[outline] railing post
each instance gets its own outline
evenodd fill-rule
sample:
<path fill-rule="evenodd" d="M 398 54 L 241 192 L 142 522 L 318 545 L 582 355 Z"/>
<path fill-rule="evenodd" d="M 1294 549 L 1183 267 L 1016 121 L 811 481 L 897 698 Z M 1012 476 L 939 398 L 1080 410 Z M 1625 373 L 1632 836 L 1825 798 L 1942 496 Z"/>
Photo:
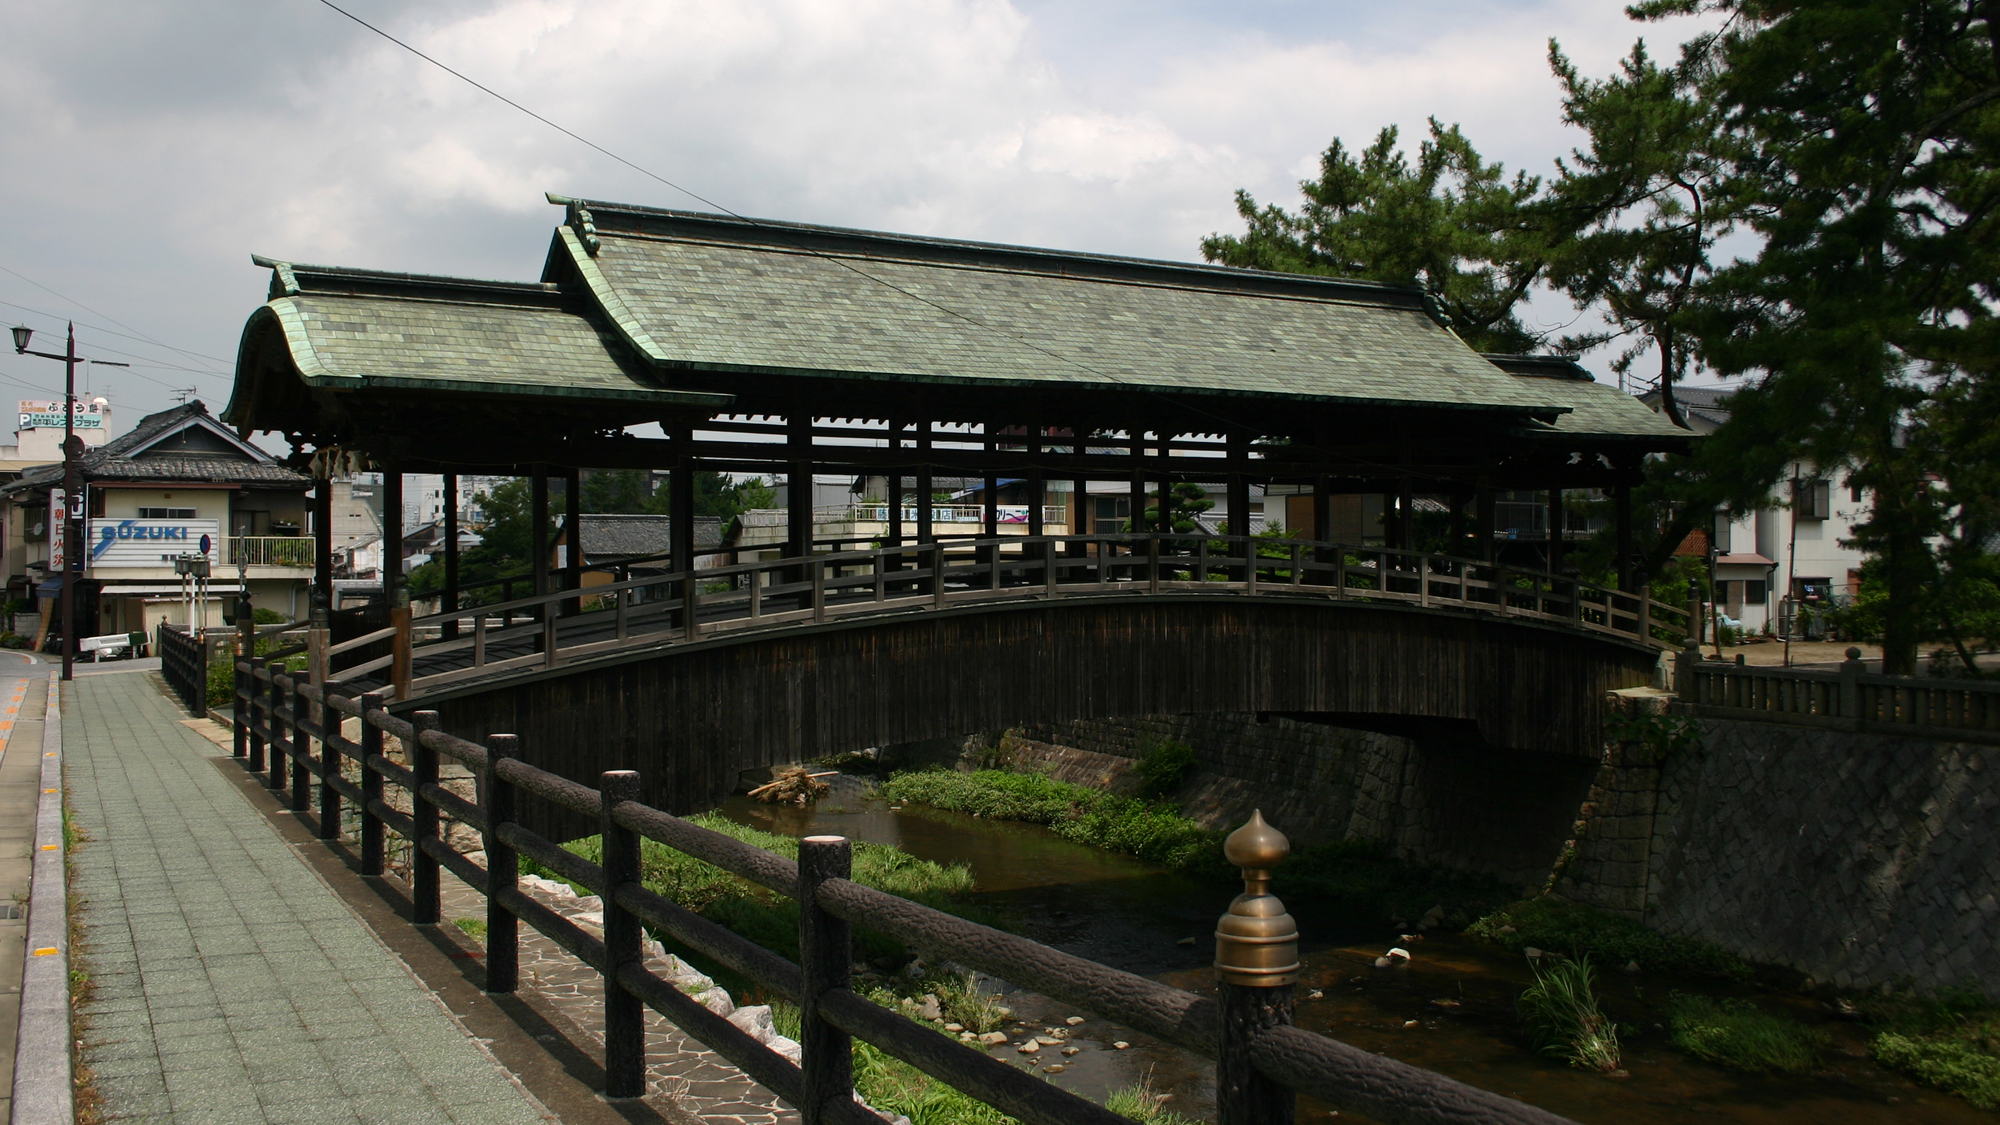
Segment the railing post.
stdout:
<path fill-rule="evenodd" d="M 324 840 L 337 840 L 340 835 L 342 799 L 332 780 L 341 775 L 345 755 L 338 748 L 343 735 L 341 714 L 331 706 L 327 685 L 321 681 L 321 700 L 315 711 L 321 734 L 320 745 L 321 779 L 319 797 L 319 837 Z"/>
<path fill-rule="evenodd" d="M 1147 538 L 1147 552 L 1149 592 L 1155 594 L 1160 593 L 1161 567 L 1160 563 L 1161 545 L 1160 538 L 1156 535 Z"/>
<path fill-rule="evenodd" d="M 942 543 L 934 542 L 931 547 L 932 565 L 932 574 L 931 579 L 933 587 L 934 607 L 942 610 L 947 604 L 945 577 L 945 549 Z"/>
<path fill-rule="evenodd" d="M 1297 926 L 1282 904 L 1269 893 L 1270 869 L 1289 855 L 1289 840 L 1253 812 L 1252 819 L 1225 840 L 1225 857 L 1243 870 L 1244 890 L 1219 921 L 1215 935 L 1221 1020 L 1216 1069 L 1217 1125 L 1289 1125 L 1295 1119 L 1295 1092 L 1258 1072 L 1250 1057 L 1251 1041 L 1270 1028 L 1293 1024 L 1294 989 L 1299 969 Z"/>
<path fill-rule="evenodd" d="M 1254 597 L 1258 591 L 1258 566 L 1257 543 L 1256 538 L 1246 538 L 1243 540 L 1245 555 L 1244 573 L 1246 593 Z"/>
<path fill-rule="evenodd" d="M 244 685 L 239 703 L 247 727 L 248 747 L 248 769 L 253 773 L 260 773 L 265 770 L 268 728 L 259 723 L 258 713 L 264 696 L 256 675 L 257 669 L 262 666 L 261 659 L 253 655 L 246 658 L 251 670 L 241 674 Z"/>
<path fill-rule="evenodd" d="M 518 738 L 510 734 L 490 735 L 484 743 L 487 754 L 486 765 L 480 779 L 487 825 L 483 838 L 488 878 L 485 992 L 492 993 L 513 993 L 518 987 L 518 923 L 515 915 L 501 903 L 502 892 L 518 889 L 518 857 L 514 849 L 500 839 L 500 825 L 516 821 L 515 787 L 499 775 L 500 760 L 518 756 Z"/>
<path fill-rule="evenodd" d="M 682 610 L 685 641 L 693 641 L 698 638 L 699 629 L 697 618 L 699 587 L 691 559 L 682 579 Z"/>
<path fill-rule="evenodd" d="M 310 772 L 307 763 L 311 750 L 309 703 L 304 691 L 309 676 L 305 671 L 293 673 L 291 692 L 291 807 L 293 812 L 305 812 L 311 807 L 310 794 Z"/>
<path fill-rule="evenodd" d="M 826 621 L 826 564 L 824 560 L 815 558 L 809 564 L 811 579 L 811 600 L 813 619 L 817 624 Z"/>
<path fill-rule="evenodd" d="M 1059 572 L 1058 567 L 1059 550 L 1057 542 L 1052 539 L 1044 539 L 1040 549 L 1044 574 L 1045 596 L 1053 598 L 1057 593 Z"/>
<path fill-rule="evenodd" d="M 474 667 L 482 667 L 486 661 L 487 630 L 486 623 L 487 619 L 484 614 L 476 612 L 473 621 L 474 626 L 473 647 L 473 659 Z"/>
<path fill-rule="evenodd" d="M 802 983 L 802 1063 L 804 1096 L 798 1108 L 805 1125 L 817 1125 L 830 1119 L 827 1106 L 851 1099 L 853 1081 L 850 1038 L 818 1014 L 817 1006 L 821 995 L 850 985 L 851 956 L 849 923 L 823 910 L 817 899 L 817 888 L 830 879 L 848 879 L 851 873 L 851 844 L 840 836 L 814 836 L 801 839 L 798 858 L 800 919 L 799 930 Z"/>
<path fill-rule="evenodd" d="M 1294 587 L 1304 585 L 1303 546 L 1295 541 L 1291 546 L 1290 559 L 1291 573 L 1290 571 L 1291 583 Z"/>
<path fill-rule="evenodd" d="M 415 779 L 412 791 L 412 816 L 415 834 L 411 842 L 412 904 L 413 922 L 420 924 L 436 924 L 441 917 L 441 883 L 438 860 L 424 849 L 423 842 L 439 839 L 439 809 L 422 794 L 424 787 L 438 783 L 439 761 L 437 751 L 425 744 L 422 735 L 427 731 L 440 729 L 438 712 L 425 710 L 411 713 L 412 734 L 405 747 Z"/>
<path fill-rule="evenodd" d="M 231 666 L 232 672 L 231 681 L 235 687 L 232 703 L 232 756 L 239 758 L 247 756 L 250 733 L 250 724 L 246 715 L 247 685 L 254 684 L 254 679 L 247 679 L 241 668 L 242 663 L 253 658 L 255 654 L 255 633 L 254 616 L 242 611 L 243 602 L 239 602 L 238 617 L 238 634 Z M 165 656 L 165 645 L 159 644 L 160 655 Z M 164 636 L 164 621 L 161 626 L 162 640 Z"/>
<path fill-rule="evenodd" d="M 412 614 L 409 606 L 406 604 L 389 609 L 390 622 L 396 631 L 392 639 L 392 649 L 391 682 L 398 700 L 404 700 L 409 697 L 412 674 L 411 663 L 411 624 Z"/>
<path fill-rule="evenodd" d="M 640 800 L 640 780 L 638 772 L 621 770 L 602 773 L 600 780 L 602 855 L 605 885 L 602 897 L 606 965 L 604 975 L 607 1098 L 634 1098 L 644 1094 L 645 1062 L 644 1004 L 618 982 L 621 969 L 640 964 L 642 933 L 639 919 L 617 903 L 618 888 L 641 881 L 640 836 L 615 822 L 615 810 L 618 804 Z"/>
<path fill-rule="evenodd" d="M 1844 720 L 1848 730 L 1859 731 L 1863 719 L 1860 677 L 1863 673 L 1865 665 L 1861 659 L 1861 650 L 1857 647 L 1849 647 L 1846 651 L 1846 658 L 1839 667 L 1839 690 L 1840 718 Z"/>
<path fill-rule="evenodd" d="M 282 718 L 284 694 L 279 681 L 285 661 L 281 658 L 268 658 L 265 666 L 269 677 L 269 686 L 266 696 L 269 712 L 269 744 L 270 760 L 266 783 L 270 790 L 283 790 L 287 783 L 287 758 L 292 749 Z"/>
<path fill-rule="evenodd" d="M 363 694 L 360 700 L 361 723 L 360 728 L 361 785 L 363 800 L 359 812 L 361 824 L 361 874 L 365 876 L 380 876 L 384 869 L 384 824 L 374 811 L 374 806 L 383 800 L 383 775 L 372 766 L 373 760 L 383 754 L 383 732 L 368 719 L 370 714 L 383 708 L 385 700 L 380 692 Z"/>

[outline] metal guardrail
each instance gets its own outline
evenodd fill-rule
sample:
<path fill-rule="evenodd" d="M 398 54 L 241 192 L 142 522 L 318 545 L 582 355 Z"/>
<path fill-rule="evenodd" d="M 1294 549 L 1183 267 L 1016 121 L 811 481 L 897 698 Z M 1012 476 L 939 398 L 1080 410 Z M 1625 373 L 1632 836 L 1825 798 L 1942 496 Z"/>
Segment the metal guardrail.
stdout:
<path fill-rule="evenodd" d="M 308 536 L 272 536 L 268 537 L 230 537 L 223 540 L 227 545 L 223 566 L 247 565 L 311 569 L 315 564 L 314 554 L 315 540 Z"/>
<path fill-rule="evenodd" d="M 852 882 L 849 841 L 836 837 L 807 838 L 797 863 L 640 803 L 637 772 L 607 771 L 595 789 L 526 764 L 517 738 L 503 733 L 476 744 L 440 731 L 437 712 L 417 711 L 406 721 L 386 711 L 387 694 L 342 695 L 280 670 L 273 658 L 237 660 L 236 753 L 299 813 L 317 810 L 319 838 L 337 842 L 344 808 L 358 812 L 361 873 L 383 875 L 388 830 L 410 841 L 413 922 L 434 925 L 442 919 L 441 870 L 449 870 L 487 897 L 486 991 L 505 994 L 517 989 L 519 924 L 525 922 L 604 976 L 607 1095 L 624 1098 L 643 1094 L 645 1039 L 642 1005 L 653 1009 L 799 1110 L 807 1124 L 869 1125 L 883 1120 L 853 1099 L 850 1040 L 860 1039 L 1028 1125 L 1130 1125 L 1126 1119 L 852 992 L 849 925 L 863 926 L 1217 1060 L 1220 1123 L 1286 1125 L 1294 1090 L 1388 1121 L 1424 1125 L 1564 1125 L 1553 1113 L 1291 1027 L 1289 1002 L 1251 1007 L 1216 1001 L 1124 972 Z M 800 903 L 800 963 L 793 963 L 643 887 L 640 877 L 641 839 L 656 841 Z M 643 927 L 667 934 L 801 1007 L 802 1062 L 795 1065 L 645 968 Z M 520 891 L 517 862 L 523 854 L 602 897 L 603 938 L 594 936 Z M 591 863 L 523 827 L 514 817 L 522 798 L 543 800 L 599 820 L 603 863 Z M 483 868 L 450 847 L 440 835 L 440 811 L 480 831 L 487 861 Z M 439 785 L 443 758 L 458 761 L 478 776 L 477 801 L 467 801 Z M 409 793 L 409 814 L 388 803 L 385 782 Z M 385 736 L 402 740 L 407 765 L 386 754 Z M 361 718 L 358 741 L 341 733 L 344 716 Z M 358 765 L 358 782 L 344 775 L 347 763 Z M 1248 1082 L 1260 1096 L 1237 1096 Z"/>
<path fill-rule="evenodd" d="M 1567 577 L 1430 553 L 1299 540 L 1191 535 L 1132 535 L 1005 537 L 842 551 L 669 573 L 412 617 L 407 641 L 412 669 L 448 656 L 450 667 L 393 681 L 407 699 L 456 681 L 721 633 L 883 613 L 928 610 L 1005 599 L 1034 600 L 1080 595 L 1163 594 L 1362 600 L 1451 609 L 1546 622 L 1663 648 L 1677 647 L 1686 631 L 1686 608 Z M 341 669 L 345 680 L 392 663 L 382 658 L 368 668 Z"/>
<path fill-rule="evenodd" d="M 2000 744 L 2000 683 L 1868 673 L 1856 647 L 1836 671 L 1746 665 L 1704 660 L 1692 646 L 1677 655 L 1676 688 L 1680 701 L 1700 716 L 1774 722 L 1831 729 Z"/>

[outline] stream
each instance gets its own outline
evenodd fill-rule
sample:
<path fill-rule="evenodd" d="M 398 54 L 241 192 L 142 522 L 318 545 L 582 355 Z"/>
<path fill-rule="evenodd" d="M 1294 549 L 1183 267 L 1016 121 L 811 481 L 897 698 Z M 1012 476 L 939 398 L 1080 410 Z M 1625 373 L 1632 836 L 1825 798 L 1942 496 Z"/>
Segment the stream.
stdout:
<path fill-rule="evenodd" d="M 1303 934 L 1296 1020 L 1300 1027 L 1588 1122 L 1676 1125 L 1695 1122 L 1764 1123 L 1995 1125 L 1996 1117 L 1945 1094 L 1917 1086 L 1871 1062 L 1863 1028 L 1831 1018 L 1815 1000 L 1716 981 L 1610 971 L 1599 974 L 1600 1003 L 1621 1026 L 1626 1079 L 1592 1074 L 1534 1054 L 1520 1037 L 1513 1000 L 1532 980 L 1524 958 L 1455 933 L 1426 935 L 1406 967 L 1375 969 L 1372 962 L 1399 939 L 1389 925 L 1332 916 L 1311 902 L 1285 899 Z M 761 804 L 739 794 L 717 811 L 739 823 L 786 835 L 832 834 L 895 847 L 921 859 L 968 865 L 976 882 L 972 899 L 1024 935 L 1067 952 L 1194 991 L 1213 993 L 1213 929 L 1236 889 L 1154 868 L 1136 859 L 1064 840 L 1040 826 L 980 819 L 921 806 L 890 807 L 864 778 L 839 776 L 828 796 L 808 808 Z M 1069 1034 L 1078 1054 L 1027 1059 L 1005 1046 L 994 1055 L 1048 1073 L 1056 1084 L 1096 1100 L 1149 1074 L 1155 1087 L 1174 1094 L 1166 1108 L 1202 1121 L 1213 1117 L 1212 1062 L 996 980 L 1018 1021 L 1001 1027 L 1016 1038 L 1086 1016 Z M 1673 990 L 1744 996 L 1821 1028 L 1833 1038 L 1818 1071 L 1804 1075 L 1747 1075 L 1696 1060 L 1671 1048 L 1657 1004 Z M 1302 1097 L 1300 1122 L 1369 1121 Z"/>

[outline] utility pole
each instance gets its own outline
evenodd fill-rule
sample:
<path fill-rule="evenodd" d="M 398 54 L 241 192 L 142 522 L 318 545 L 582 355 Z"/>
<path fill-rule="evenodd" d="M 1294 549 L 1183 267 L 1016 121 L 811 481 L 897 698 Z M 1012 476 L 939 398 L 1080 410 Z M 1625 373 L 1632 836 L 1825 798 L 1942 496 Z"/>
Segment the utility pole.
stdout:
<path fill-rule="evenodd" d="M 23 326 L 13 327 L 12 332 L 17 354 L 29 354 L 65 362 L 64 437 L 64 518 L 62 522 L 63 570 L 60 587 L 63 654 L 61 680 L 66 681 L 73 679 L 73 664 L 77 646 L 75 631 L 75 587 L 83 572 L 83 534 L 84 502 L 81 494 L 80 467 L 81 441 L 74 433 L 76 399 L 74 386 L 76 366 L 86 362 L 98 365 L 129 367 L 127 363 L 83 359 L 76 355 L 74 325 L 72 321 L 68 326 L 66 353 L 58 354 L 29 350 L 33 330 Z"/>

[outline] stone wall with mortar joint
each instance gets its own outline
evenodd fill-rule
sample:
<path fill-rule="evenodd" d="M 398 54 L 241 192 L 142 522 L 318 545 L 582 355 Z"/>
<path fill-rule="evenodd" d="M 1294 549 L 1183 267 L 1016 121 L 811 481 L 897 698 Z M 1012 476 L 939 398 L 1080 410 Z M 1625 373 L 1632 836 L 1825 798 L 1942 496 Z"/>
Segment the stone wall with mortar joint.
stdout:
<path fill-rule="evenodd" d="M 1654 763 L 1641 746 L 1617 745 L 1608 752 L 1585 810 L 1575 856 L 1556 886 L 1562 895 L 1638 917 L 1657 930 L 1710 940 L 1753 961 L 1791 967 L 1822 982 L 1846 989 L 1911 985 L 1923 991 L 1968 987 L 2000 998 L 2000 767 L 2000 751 L 1988 746 L 1705 719 L 1698 745 Z"/>

